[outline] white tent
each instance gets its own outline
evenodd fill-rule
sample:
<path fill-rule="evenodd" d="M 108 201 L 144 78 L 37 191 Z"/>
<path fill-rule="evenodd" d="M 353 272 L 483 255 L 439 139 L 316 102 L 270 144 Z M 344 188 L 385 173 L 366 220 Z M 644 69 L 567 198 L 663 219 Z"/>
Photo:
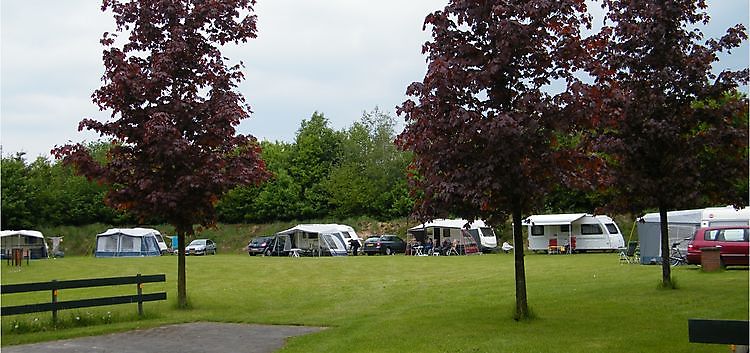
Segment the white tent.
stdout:
<path fill-rule="evenodd" d="M 32 230 L 5 230 L 0 232 L 0 249 L 3 258 L 10 257 L 10 252 L 14 249 L 23 249 L 23 251 L 30 251 L 30 256 L 32 259 L 37 258 L 44 258 L 48 257 L 48 251 L 44 236 L 41 232 Z"/>
<path fill-rule="evenodd" d="M 156 236 L 158 232 L 152 229 L 144 228 L 128 228 L 124 229 L 110 229 L 96 236 L 96 244 L 95 257 L 128 257 L 151 256 L 159 256 L 161 253 Z"/>
<path fill-rule="evenodd" d="M 316 256 L 324 255 L 339 256 L 347 256 L 347 247 L 344 232 L 349 233 L 351 227 L 337 224 L 301 224 L 292 228 L 276 233 L 274 247 L 282 247 L 278 249 L 288 253 L 295 249 L 299 252 Z"/>

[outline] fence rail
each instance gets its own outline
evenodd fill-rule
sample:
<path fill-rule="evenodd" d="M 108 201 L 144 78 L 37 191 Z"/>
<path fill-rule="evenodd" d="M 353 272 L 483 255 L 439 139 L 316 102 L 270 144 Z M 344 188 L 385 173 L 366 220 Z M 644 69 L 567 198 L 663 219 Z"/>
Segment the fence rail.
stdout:
<path fill-rule="evenodd" d="M 162 292 L 143 294 L 143 283 L 166 282 L 166 274 L 146 275 L 138 274 L 134 276 L 87 279 L 70 280 L 15 284 L 1 285 L 0 290 L 1 294 L 23 293 L 41 291 L 51 291 L 51 302 L 9 306 L 2 306 L 1 316 L 15 315 L 39 312 L 52 311 L 53 322 L 57 320 L 57 310 L 111 305 L 137 303 L 139 315 L 143 316 L 143 302 L 166 300 L 167 296 L 166 292 Z M 84 288 L 108 286 L 126 285 L 128 284 L 136 284 L 136 294 L 66 301 L 58 301 L 59 290 L 64 289 Z"/>

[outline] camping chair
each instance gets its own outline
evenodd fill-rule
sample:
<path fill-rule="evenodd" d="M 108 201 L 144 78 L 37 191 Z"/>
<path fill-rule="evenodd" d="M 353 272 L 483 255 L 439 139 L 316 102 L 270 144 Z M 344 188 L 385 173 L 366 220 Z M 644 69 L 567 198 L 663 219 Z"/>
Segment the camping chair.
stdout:
<path fill-rule="evenodd" d="M 635 263 L 639 263 L 640 261 L 638 243 L 637 241 L 629 241 L 626 249 L 620 252 L 620 262 Z"/>
<path fill-rule="evenodd" d="M 559 254 L 559 249 L 557 241 L 557 239 L 551 239 L 549 240 L 548 249 L 548 254 Z"/>

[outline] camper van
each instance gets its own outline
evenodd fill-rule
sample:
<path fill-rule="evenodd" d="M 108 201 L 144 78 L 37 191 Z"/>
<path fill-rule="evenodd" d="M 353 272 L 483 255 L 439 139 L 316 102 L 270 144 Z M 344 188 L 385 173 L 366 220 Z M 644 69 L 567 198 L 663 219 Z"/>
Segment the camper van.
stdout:
<path fill-rule="evenodd" d="M 408 238 L 413 238 L 423 244 L 430 237 L 437 246 L 446 242 L 450 243 L 455 242 L 464 246 L 467 241 L 477 245 L 479 251 L 484 252 L 491 252 L 497 250 L 497 239 L 493 229 L 480 220 L 474 221 L 466 228 L 468 221 L 463 219 L 436 219 L 436 220 L 418 225 L 407 230 Z M 463 231 L 461 230 L 466 230 L 469 236 L 468 240 Z"/>
<path fill-rule="evenodd" d="M 524 219 L 523 223 L 528 229 L 529 251 L 548 251 L 552 248 L 563 249 L 567 252 L 606 251 L 613 251 L 624 248 L 624 240 L 619 228 L 612 218 L 602 215 L 581 214 L 567 214 L 533 215 Z"/>

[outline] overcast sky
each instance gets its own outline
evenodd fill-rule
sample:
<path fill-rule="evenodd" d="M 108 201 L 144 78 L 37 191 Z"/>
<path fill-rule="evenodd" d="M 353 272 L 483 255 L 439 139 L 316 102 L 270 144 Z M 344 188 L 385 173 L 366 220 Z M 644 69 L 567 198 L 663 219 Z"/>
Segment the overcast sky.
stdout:
<path fill-rule="evenodd" d="M 428 13 L 442 8 L 447 0 L 257 0 L 258 38 L 238 47 L 224 51 L 232 63 L 244 61 L 246 79 L 239 87 L 253 110 L 252 117 L 240 124 L 239 133 L 254 135 L 262 140 L 292 141 L 301 121 L 316 111 L 324 113 L 334 129 L 346 128 L 361 117 L 362 112 L 378 106 L 381 110 L 395 114 L 395 106 L 405 101 L 405 89 L 412 81 L 421 81 L 426 70 L 425 58 L 421 53 L 421 45 L 430 35 L 422 30 L 423 19 Z M 103 69 L 99 40 L 103 32 L 115 30 L 110 13 L 101 13 L 99 0 L 1 0 L 0 5 L 0 143 L 4 157 L 25 151 L 29 160 L 48 153 L 56 144 L 97 140 L 96 134 L 77 131 L 78 122 L 86 116 L 105 121 L 110 116 L 91 103 L 91 93 L 100 86 Z M 708 2 L 712 23 L 703 29 L 706 36 L 718 36 L 730 25 L 742 23 L 748 28 L 748 0 L 713 0 Z M 748 44 L 723 59 L 719 67 L 739 68 L 748 66 Z"/>

